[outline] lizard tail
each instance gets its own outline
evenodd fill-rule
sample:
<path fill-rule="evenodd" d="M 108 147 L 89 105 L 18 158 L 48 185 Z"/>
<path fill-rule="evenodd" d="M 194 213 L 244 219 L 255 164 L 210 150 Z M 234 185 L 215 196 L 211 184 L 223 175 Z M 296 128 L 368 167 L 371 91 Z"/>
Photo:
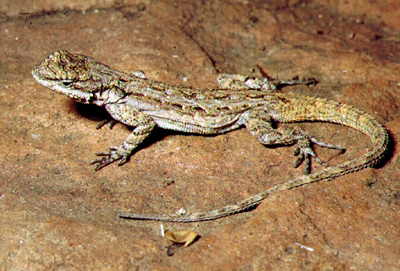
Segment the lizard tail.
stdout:
<path fill-rule="evenodd" d="M 177 215 L 158 215 L 136 214 L 129 214 L 121 213 L 118 217 L 139 220 L 153 220 L 175 222 L 193 222 L 217 219 L 226 216 L 238 213 L 252 209 L 259 205 L 266 197 L 279 191 L 285 190 L 324 180 L 328 181 L 343 175 L 376 165 L 384 156 L 388 146 L 389 138 L 387 130 L 377 121 L 370 115 L 358 109 L 348 105 L 328 100 L 295 95 L 292 99 L 291 94 L 284 94 L 283 98 L 289 98 L 285 102 L 293 100 L 301 104 L 302 111 L 290 110 L 281 115 L 286 117 L 278 120 L 280 122 L 286 122 L 305 121 L 309 120 L 316 121 L 324 121 L 339 124 L 353 128 L 369 136 L 373 143 L 373 149 L 366 154 L 358 158 L 353 159 L 338 165 L 329 167 L 323 170 L 307 175 L 302 176 L 277 185 L 258 194 L 232 205 L 228 205 L 219 209 L 191 214 Z"/>

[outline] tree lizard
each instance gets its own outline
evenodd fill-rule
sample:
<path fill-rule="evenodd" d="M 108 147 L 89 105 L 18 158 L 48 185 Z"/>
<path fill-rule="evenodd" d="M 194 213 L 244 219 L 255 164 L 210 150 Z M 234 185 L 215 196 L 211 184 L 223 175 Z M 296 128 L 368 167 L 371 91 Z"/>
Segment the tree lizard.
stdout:
<path fill-rule="evenodd" d="M 275 80 L 248 78 L 244 76 L 223 74 L 218 76 L 220 89 L 203 89 L 181 86 L 175 86 L 147 79 L 142 72 L 125 73 L 113 69 L 89 57 L 58 50 L 32 69 L 32 73 L 35 79 L 44 86 L 56 92 L 67 96 L 81 103 L 105 107 L 113 119 L 135 128 L 122 145 L 109 147 L 108 151 L 96 154 L 102 157 L 90 162 L 96 164 L 96 170 L 117 161 L 119 166 L 126 163 L 134 151 L 150 134 L 156 126 L 166 129 L 196 134 L 211 135 L 225 133 L 243 126 L 263 145 L 295 145 L 296 167 L 305 162 L 306 174 L 302 176 L 277 185 L 245 200 L 215 210 L 190 214 L 185 213 L 169 215 L 119 214 L 122 218 L 189 222 L 211 220 L 252 209 L 269 195 L 284 190 L 323 180 L 327 181 L 343 175 L 376 165 L 384 156 L 389 139 L 386 129 L 370 115 L 349 105 L 324 99 L 279 92 L 279 88 L 285 85 L 292 85 L 312 82 L 308 80 Z M 321 121 L 339 124 L 353 128 L 369 136 L 373 143 L 373 148 L 366 154 L 338 165 L 329 167 L 317 157 L 312 148 L 312 144 L 333 149 L 345 150 L 340 146 L 322 142 L 299 128 L 281 127 L 274 129 L 272 123 L 302 122 L 303 121 Z M 327 167 L 320 171 L 310 174 L 310 157 Z"/>

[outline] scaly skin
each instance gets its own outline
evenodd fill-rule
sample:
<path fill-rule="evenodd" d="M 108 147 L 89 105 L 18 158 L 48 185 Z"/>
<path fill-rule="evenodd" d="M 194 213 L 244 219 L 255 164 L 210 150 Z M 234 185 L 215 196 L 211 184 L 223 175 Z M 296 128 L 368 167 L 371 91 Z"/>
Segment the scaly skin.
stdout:
<path fill-rule="evenodd" d="M 275 186 L 234 205 L 229 205 L 215 210 L 191 214 L 171 215 L 118 214 L 123 218 L 155 220 L 178 222 L 191 222 L 215 219 L 248 210 L 256 206 L 270 194 L 323 180 L 327 181 L 343 175 L 376 165 L 384 156 L 388 143 L 388 134 L 385 128 L 367 113 L 348 105 L 319 98 L 277 92 L 280 86 L 305 83 L 301 80 L 275 81 L 252 79 L 237 75 L 225 75 L 220 77 L 220 84 L 224 89 L 201 89 L 179 86 L 172 86 L 144 78 L 144 74 L 140 72 L 132 73 L 119 72 L 87 56 L 70 53 L 66 51 L 58 51 L 51 55 L 31 71 L 38 82 L 55 91 L 82 103 L 90 103 L 105 107 L 113 119 L 136 128 L 120 146 L 111 146 L 109 151 L 98 154 L 102 158 L 92 161 L 97 170 L 118 160 L 120 165 L 128 161 L 133 152 L 156 126 L 166 129 L 199 134 L 218 134 L 227 132 L 244 126 L 264 145 L 285 145 L 296 144 L 295 151 L 299 157 L 294 165 L 298 166 L 304 160 L 306 167 L 306 175 Z M 357 130 L 369 136 L 373 143 L 373 149 L 365 155 L 336 166 L 329 167 L 316 173 L 309 174 L 310 156 L 326 166 L 313 152 L 311 144 L 342 150 L 341 146 L 321 142 L 299 128 L 283 128 L 273 129 L 271 125 L 272 121 L 279 122 L 322 121 L 340 124 Z"/>

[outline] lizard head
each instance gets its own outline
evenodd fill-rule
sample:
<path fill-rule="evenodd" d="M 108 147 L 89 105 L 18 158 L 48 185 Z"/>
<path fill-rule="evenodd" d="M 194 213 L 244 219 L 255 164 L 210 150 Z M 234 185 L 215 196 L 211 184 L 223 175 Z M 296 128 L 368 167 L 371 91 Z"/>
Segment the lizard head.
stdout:
<path fill-rule="evenodd" d="M 82 103 L 90 103 L 94 96 L 94 92 L 98 89 L 93 82 L 91 67 L 95 61 L 92 59 L 83 55 L 75 54 L 64 51 L 57 51 L 48 57 L 32 69 L 32 75 L 41 84 L 57 92 L 67 96 Z"/>

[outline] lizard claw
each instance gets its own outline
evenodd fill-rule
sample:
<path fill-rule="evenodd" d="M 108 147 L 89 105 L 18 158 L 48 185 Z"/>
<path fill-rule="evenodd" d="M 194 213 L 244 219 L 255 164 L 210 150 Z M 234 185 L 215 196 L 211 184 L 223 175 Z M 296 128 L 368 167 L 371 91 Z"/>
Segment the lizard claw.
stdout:
<path fill-rule="evenodd" d="M 119 161 L 117 166 L 120 166 L 128 162 L 130 154 L 120 154 L 119 149 L 121 149 L 117 146 L 111 146 L 113 147 L 109 147 L 109 151 L 96 153 L 97 156 L 103 156 L 101 157 L 90 161 L 90 164 L 97 164 L 95 168 L 96 172 L 97 171 L 106 166 L 114 162 Z"/>
<path fill-rule="evenodd" d="M 293 152 L 293 155 L 298 156 L 298 157 L 295 162 L 294 167 L 297 168 L 304 160 L 305 164 L 305 174 L 309 174 L 310 172 L 311 166 L 311 159 L 309 158 L 313 157 L 317 162 L 327 168 L 327 164 L 320 159 L 315 153 L 312 149 L 311 145 L 311 141 L 308 139 L 301 139 L 303 140 L 299 140 Z"/>
<path fill-rule="evenodd" d="M 311 146 L 311 142 L 319 146 L 333 149 L 337 149 L 342 153 L 343 153 L 345 149 L 341 146 L 339 145 L 335 145 L 327 143 L 321 142 L 313 138 L 302 138 L 304 139 L 299 139 L 297 144 L 293 152 L 293 155 L 298 157 L 295 162 L 294 167 L 297 168 L 304 160 L 305 164 L 305 174 L 309 174 L 311 169 L 310 164 L 311 166 L 311 157 L 317 161 L 320 164 L 325 167 L 329 165 L 323 161 L 316 155 Z"/>

